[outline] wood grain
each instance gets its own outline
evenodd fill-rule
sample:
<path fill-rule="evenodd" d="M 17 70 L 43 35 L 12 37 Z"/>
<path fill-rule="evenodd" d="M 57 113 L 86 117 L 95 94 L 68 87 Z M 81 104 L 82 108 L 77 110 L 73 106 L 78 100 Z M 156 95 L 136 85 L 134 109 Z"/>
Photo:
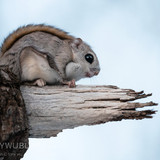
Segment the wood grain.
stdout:
<path fill-rule="evenodd" d="M 136 119 L 151 118 L 155 111 L 151 110 L 147 110 L 137 111 L 136 108 L 142 108 L 146 106 L 153 106 L 158 104 L 151 102 L 142 103 L 134 102 L 132 101 L 150 96 L 152 94 L 146 94 L 142 91 L 140 92 L 136 92 L 130 89 L 121 89 L 115 86 L 78 86 L 75 88 L 68 88 L 68 86 L 46 86 L 42 88 L 36 87 L 25 86 L 21 86 L 21 90 L 25 103 L 29 121 L 30 129 L 30 137 L 48 137 L 55 136 L 64 129 L 74 128 L 75 127 L 85 125 L 91 125 L 103 123 L 111 121 L 118 121 L 124 119 Z"/>

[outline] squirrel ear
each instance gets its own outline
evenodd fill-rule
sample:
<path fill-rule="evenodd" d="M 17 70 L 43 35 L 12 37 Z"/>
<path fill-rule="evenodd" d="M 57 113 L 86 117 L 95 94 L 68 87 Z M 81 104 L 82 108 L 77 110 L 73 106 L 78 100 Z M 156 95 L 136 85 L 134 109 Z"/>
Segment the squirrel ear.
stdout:
<path fill-rule="evenodd" d="M 72 40 L 71 43 L 71 47 L 78 49 L 78 46 L 83 42 L 81 38 L 76 38 Z"/>

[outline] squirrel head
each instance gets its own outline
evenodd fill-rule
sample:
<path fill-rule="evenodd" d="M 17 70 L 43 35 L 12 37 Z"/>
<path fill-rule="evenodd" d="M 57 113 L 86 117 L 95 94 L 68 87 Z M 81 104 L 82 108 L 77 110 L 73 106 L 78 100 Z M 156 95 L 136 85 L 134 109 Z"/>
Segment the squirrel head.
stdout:
<path fill-rule="evenodd" d="M 79 38 L 76 38 L 72 40 L 71 43 L 70 43 L 73 54 L 73 61 L 76 63 L 80 64 L 81 73 L 80 77 L 83 78 L 88 77 L 92 77 L 99 74 L 100 70 L 100 67 L 98 59 L 96 55 L 89 45 L 88 45 Z"/>

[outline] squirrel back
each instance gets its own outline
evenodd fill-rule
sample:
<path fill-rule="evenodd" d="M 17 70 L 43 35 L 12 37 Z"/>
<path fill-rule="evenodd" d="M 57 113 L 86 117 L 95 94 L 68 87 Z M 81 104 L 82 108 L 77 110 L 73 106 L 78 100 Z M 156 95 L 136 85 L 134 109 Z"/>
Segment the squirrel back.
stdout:
<path fill-rule="evenodd" d="M 4 41 L 1 47 L 1 52 L 2 56 L 8 49 L 10 49 L 15 42 L 22 37 L 33 32 L 35 32 L 39 31 L 49 33 L 58 37 L 61 39 L 70 39 L 70 40 L 74 39 L 74 37 L 70 35 L 68 35 L 68 33 L 64 31 L 59 29 L 52 26 L 42 25 L 44 24 L 40 24 L 38 25 L 30 25 L 24 26 L 19 28 L 8 36 Z"/>

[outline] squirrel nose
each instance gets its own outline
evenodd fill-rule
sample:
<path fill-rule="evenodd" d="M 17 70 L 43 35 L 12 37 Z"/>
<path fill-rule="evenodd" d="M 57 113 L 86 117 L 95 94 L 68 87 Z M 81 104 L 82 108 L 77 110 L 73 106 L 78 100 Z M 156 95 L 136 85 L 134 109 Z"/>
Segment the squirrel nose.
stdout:
<path fill-rule="evenodd" d="M 99 73 L 99 71 L 97 71 L 93 73 L 95 74 L 93 75 L 98 75 Z"/>
<path fill-rule="evenodd" d="M 91 71 L 95 74 L 93 75 L 98 75 L 100 71 L 100 68 L 91 68 Z"/>

